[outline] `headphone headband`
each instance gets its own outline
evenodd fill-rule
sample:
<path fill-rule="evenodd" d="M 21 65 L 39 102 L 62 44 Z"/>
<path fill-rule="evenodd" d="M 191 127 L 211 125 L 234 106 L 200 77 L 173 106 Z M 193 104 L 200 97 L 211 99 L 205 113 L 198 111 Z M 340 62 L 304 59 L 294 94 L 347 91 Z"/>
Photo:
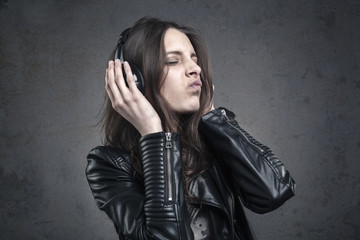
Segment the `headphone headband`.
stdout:
<path fill-rule="evenodd" d="M 121 45 L 125 44 L 126 40 L 127 41 L 129 34 L 129 33 L 131 29 L 130 27 L 126 29 L 120 34 L 120 36 L 118 41 L 118 45 L 121 44 Z"/>
<path fill-rule="evenodd" d="M 127 40 L 130 32 L 131 28 L 127 28 L 121 33 L 118 41 L 116 50 L 115 55 L 115 59 L 120 59 L 121 63 L 125 62 L 124 61 L 123 56 L 123 46 Z"/>
<path fill-rule="evenodd" d="M 123 52 L 123 47 L 128 38 L 131 28 L 126 28 L 120 35 L 117 45 L 114 57 L 114 61 L 119 58 L 121 63 L 124 63 Z M 133 64 L 129 62 L 133 75 L 133 77 L 137 86 L 140 91 L 144 94 L 145 90 L 145 82 L 143 76 L 141 72 L 136 65 Z M 124 70 L 123 65 L 122 67 L 123 75 L 125 79 L 126 80 L 126 74 Z M 125 80 L 126 85 L 128 84 Z"/>

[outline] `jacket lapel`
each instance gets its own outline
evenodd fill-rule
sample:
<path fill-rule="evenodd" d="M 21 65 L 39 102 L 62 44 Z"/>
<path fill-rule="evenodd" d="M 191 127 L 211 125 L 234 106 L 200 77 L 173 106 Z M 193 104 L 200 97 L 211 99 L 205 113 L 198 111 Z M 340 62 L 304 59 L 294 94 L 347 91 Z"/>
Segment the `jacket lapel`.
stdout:
<path fill-rule="evenodd" d="M 227 214 L 229 213 L 226 209 L 227 203 L 225 205 L 224 199 L 226 199 L 226 196 L 221 196 L 225 194 L 227 195 L 225 189 L 226 187 L 222 181 L 219 177 L 214 165 L 209 169 L 210 170 L 205 178 L 200 175 L 193 179 L 189 187 L 190 193 L 197 199 L 194 203 L 207 205 L 219 208 Z"/>

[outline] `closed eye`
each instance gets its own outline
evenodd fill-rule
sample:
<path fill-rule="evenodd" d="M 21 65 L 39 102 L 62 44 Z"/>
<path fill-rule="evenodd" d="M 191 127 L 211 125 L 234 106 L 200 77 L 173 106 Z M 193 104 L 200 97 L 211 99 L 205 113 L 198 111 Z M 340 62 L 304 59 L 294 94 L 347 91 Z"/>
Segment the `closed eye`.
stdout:
<path fill-rule="evenodd" d="M 191 56 L 192 60 L 196 63 L 198 63 L 198 58 L 196 54 L 194 52 Z"/>
<path fill-rule="evenodd" d="M 166 61 L 166 65 L 172 66 L 170 65 L 175 65 L 180 61 L 176 60 L 168 60 Z"/>
<path fill-rule="evenodd" d="M 170 55 L 167 59 L 165 64 L 169 66 L 172 66 L 178 64 L 183 60 L 182 57 L 182 53 L 178 51 L 172 51 L 174 52 L 170 52 L 166 55 Z M 198 58 L 196 54 L 197 53 L 192 53 L 190 57 L 191 57 L 192 61 L 194 61 L 197 65 L 198 61 Z M 172 55 L 174 56 L 171 56 Z"/>

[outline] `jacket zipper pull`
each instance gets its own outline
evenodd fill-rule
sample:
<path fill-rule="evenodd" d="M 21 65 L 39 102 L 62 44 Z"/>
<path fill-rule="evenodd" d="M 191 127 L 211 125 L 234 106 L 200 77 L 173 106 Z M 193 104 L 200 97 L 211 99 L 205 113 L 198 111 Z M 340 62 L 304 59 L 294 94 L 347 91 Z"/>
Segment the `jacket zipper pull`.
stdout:
<path fill-rule="evenodd" d="M 171 140 L 171 133 L 165 133 L 166 139 L 165 147 L 166 149 L 167 165 L 167 169 L 168 185 L 167 183 L 168 189 L 168 201 L 172 201 L 172 172 L 171 161 L 170 157 L 172 145 Z"/>
<path fill-rule="evenodd" d="M 220 110 L 222 115 L 223 116 L 228 120 L 229 119 L 227 115 L 225 110 L 223 109 Z"/>
<path fill-rule="evenodd" d="M 171 133 L 165 133 L 166 137 L 166 141 L 165 148 L 168 148 L 166 149 L 171 148 L 172 148 L 171 137 Z"/>

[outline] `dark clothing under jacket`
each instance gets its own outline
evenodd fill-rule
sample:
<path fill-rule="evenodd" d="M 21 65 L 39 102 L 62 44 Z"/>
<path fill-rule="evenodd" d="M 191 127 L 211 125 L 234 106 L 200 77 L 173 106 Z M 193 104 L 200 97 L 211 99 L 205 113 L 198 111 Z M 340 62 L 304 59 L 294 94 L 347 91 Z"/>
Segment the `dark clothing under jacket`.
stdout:
<path fill-rule="evenodd" d="M 190 225 L 189 213 L 185 202 L 181 168 L 181 151 L 180 136 L 176 133 L 159 132 L 143 136 L 140 140 L 140 145 L 144 177 L 136 177 L 128 154 L 120 149 L 111 147 L 97 147 L 89 153 L 86 175 L 97 204 L 112 220 L 121 239 L 177 239 L 190 240 L 194 238 Z M 192 203 L 206 210 L 212 239 L 254 239 L 243 210 L 242 205 L 257 213 L 266 213 L 277 208 L 294 195 L 295 183 L 281 162 L 277 159 L 269 148 L 261 144 L 241 128 L 235 120 L 233 113 L 223 108 L 218 108 L 203 116 L 199 125 L 199 131 L 214 156 L 214 160 L 206 176 L 199 176 L 192 181 L 189 187 L 189 191 L 197 200 Z"/>

